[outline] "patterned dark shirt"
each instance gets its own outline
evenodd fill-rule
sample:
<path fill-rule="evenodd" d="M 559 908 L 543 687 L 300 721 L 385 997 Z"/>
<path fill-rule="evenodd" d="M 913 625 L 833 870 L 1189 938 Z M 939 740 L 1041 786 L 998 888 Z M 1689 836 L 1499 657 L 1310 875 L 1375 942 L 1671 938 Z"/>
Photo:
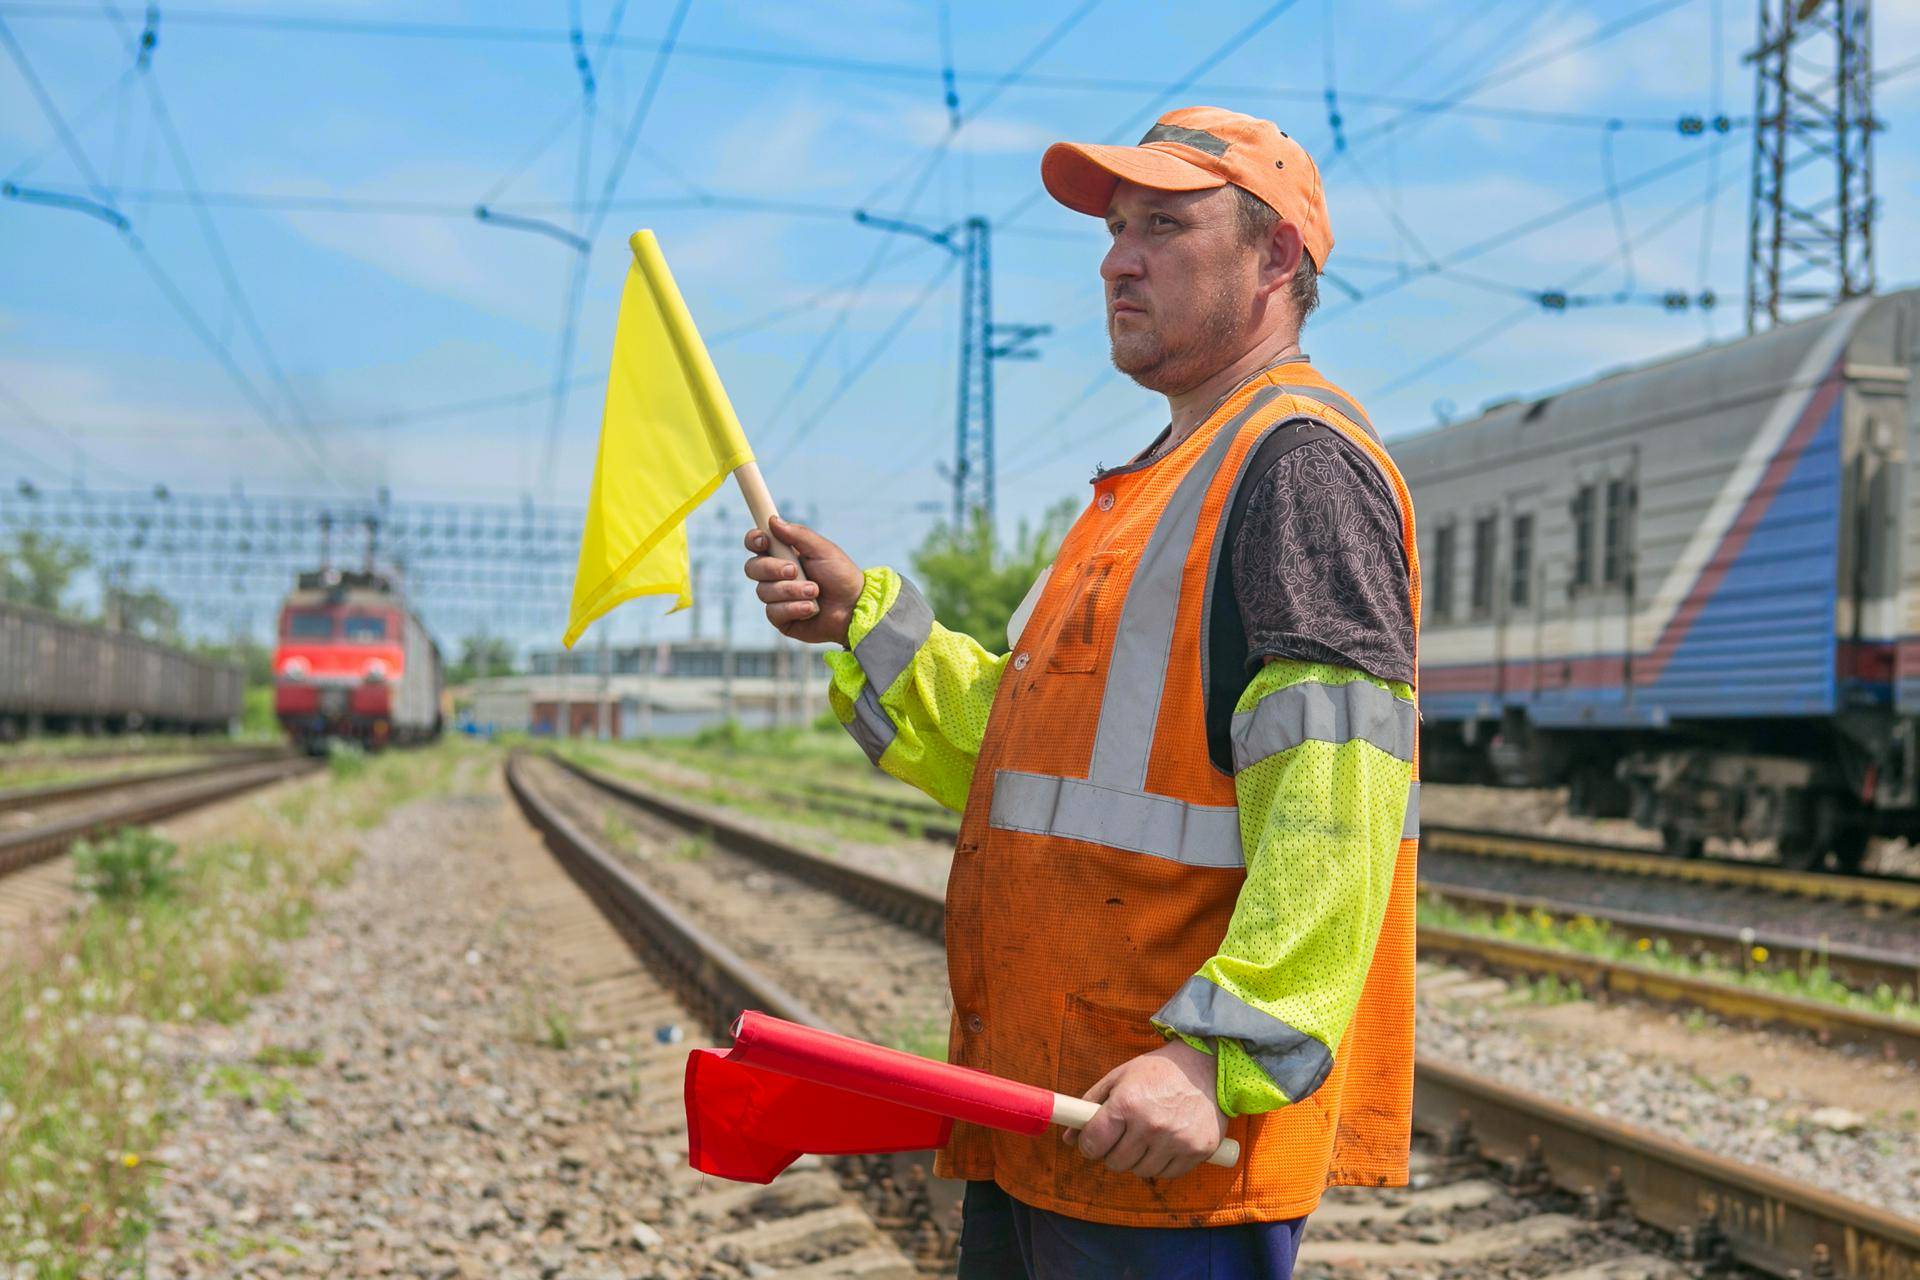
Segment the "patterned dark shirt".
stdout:
<path fill-rule="evenodd" d="M 1408 576 L 1397 504 L 1383 477 L 1356 444 L 1327 431 L 1281 453 L 1264 474 L 1250 475 L 1237 533 L 1230 547 L 1231 580 L 1246 638 L 1249 674 L 1268 656 L 1356 668 L 1380 679 L 1413 683 L 1414 671 Z"/>

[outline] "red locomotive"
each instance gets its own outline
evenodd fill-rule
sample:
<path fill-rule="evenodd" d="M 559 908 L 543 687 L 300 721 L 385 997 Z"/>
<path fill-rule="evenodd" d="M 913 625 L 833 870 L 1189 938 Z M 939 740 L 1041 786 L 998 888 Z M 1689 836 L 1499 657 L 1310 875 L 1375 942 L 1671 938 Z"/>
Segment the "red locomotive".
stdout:
<path fill-rule="evenodd" d="M 276 715 L 296 747 L 318 754 L 333 740 L 351 741 L 370 749 L 434 740 L 441 732 L 443 673 L 439 652 L 430 635 L 388 578 L 375 572 L 328 569 L 299 575 L 296 588 L 281 605 L 274 665 Z"/>

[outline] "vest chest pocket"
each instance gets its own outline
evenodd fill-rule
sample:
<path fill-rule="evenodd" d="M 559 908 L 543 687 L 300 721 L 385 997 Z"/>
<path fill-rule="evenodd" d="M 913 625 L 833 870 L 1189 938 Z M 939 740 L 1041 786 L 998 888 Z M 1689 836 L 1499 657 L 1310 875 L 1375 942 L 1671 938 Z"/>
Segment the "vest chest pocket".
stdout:
<path fill-rule="evenodd" d="M 1056 627 L 1047 666 L 1048 671 L 1061 674 L 1092 673 L 1103 668 L 1112 628 L 1106 625 L 1108 617 L 1118 606 L 1123 587 L 1119 570 L 1126 557 L 1123 551 L 1100 551 L 1089 556 L 1079 568 Z"/>

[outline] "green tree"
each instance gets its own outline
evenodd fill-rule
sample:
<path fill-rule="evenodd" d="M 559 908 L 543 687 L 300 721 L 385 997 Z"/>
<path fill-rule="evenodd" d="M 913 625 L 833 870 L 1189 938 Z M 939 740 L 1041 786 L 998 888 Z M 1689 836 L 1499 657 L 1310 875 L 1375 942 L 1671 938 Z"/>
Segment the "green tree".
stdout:
<path fill-rule="evenodd" d="M 1023 521 L 1011 546 L 997 547 L 993 532 L 981 515 L 959 533 L 946 524 L 936 526 L 912 555 L 915 578 L 943 626 L 971 635 L 992 652 L 1005 649 L 1007 624 L 1034 581 L 1050 564 L 1078 509 L 1073 499 L 1062 499 L 1033 526 Z"/>
<path fill-rule="evenodd" d="M 110 586 L 104 591 L 103 606 L 104 623 L 114 629 L 169 643 L 177 643 L 179 636 L 179 609 L 168 597 L 151 588 L 133 590 L 120 586 Z"/>
<path fill-rule="evenodd" d="M 84 549 L 44 535 L 34 530 L 23 530 L 16 534 L 12 548 L 0 552 L 0 598 L 54 612 L 62 611 L 66 593 L 75 576 L 91 562 Z"/>
<path fill-rule="evenodd" d="M 462 640 L 460 658 L 450 665 L 447 674 L 448 683 L 461 684 L 476 678 L 512 673 L 513 655 L 511 645 L 503 638 L 485 635 L 472 635 Z"/>

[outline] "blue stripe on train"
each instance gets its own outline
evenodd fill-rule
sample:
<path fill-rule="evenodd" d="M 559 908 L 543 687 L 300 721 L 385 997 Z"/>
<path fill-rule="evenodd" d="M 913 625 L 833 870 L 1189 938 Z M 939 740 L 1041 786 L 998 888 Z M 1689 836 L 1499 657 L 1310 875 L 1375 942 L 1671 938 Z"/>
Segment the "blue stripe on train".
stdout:
<path fill-rule="evenodd" d="M 1536 694 L 1524 684 L 1496 699 L 1492 689 L 1421 693 L 1423 715 L 1440 720 L 1497 715 L 1496 704 L 1524 706 L 1537 724 L 1593 727 L 1656 726 L 1678 719 L 1821 716 L 1834 713 L 1838 703 L 1836 614 L 1840 493 L 1840 401 L 1837 397 L 1732 564 L 1692 623 L 1655 681 L 1629 690 L 1619 681 L 1545 689 Z M 1878 690 L 1850 690 L 1850 699 L 1883 697 Z"/>

